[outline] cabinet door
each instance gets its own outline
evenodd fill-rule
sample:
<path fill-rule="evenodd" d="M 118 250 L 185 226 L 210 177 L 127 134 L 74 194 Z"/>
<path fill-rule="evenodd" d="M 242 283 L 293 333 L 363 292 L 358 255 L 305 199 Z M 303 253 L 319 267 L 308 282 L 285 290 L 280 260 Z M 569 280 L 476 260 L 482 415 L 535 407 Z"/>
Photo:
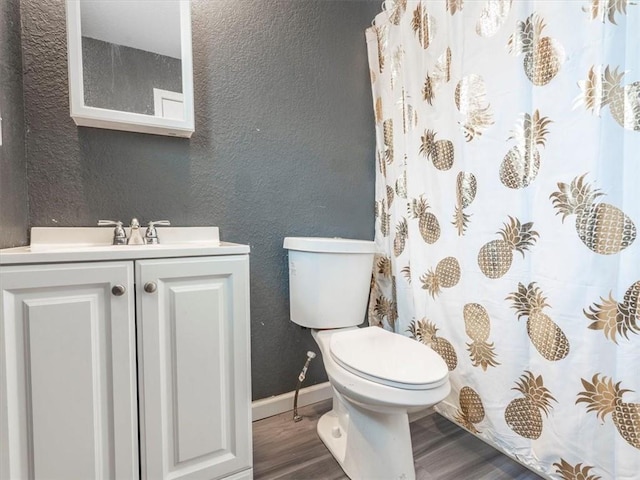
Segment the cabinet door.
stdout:
<path fill-rule="evenodd" d="M 151 480 L 172 479 L 217 479 L 251 467 L 250 370 L 248 256 L 204 257 L 189 259 L 143 260 L 135 262 L 138 293 L 139 374 L 141 379 L 141 477 Z"/>
<path fill-rule="evenodd" d="M 1 267 L 0 330 L 0 458 L 0 477 L 14 479 L 133 479 L 138 477 L 138 457 L 134 303 L 132 262 L 107 262 L 103 263 Z M 119 296 L 112 294 L 112 286 L 121 285 L 125 291 Z"/>

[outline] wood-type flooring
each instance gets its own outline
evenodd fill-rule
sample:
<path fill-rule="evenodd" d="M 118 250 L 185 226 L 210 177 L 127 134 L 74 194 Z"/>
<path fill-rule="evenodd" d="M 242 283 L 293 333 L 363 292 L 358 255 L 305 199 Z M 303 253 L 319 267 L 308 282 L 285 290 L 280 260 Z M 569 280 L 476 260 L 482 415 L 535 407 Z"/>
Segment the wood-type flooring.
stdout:
<path fill-rule="evenodd" d="M 410 423 L 417 480 L 538 480 L 542 478 L 441 416 L 432 412 Z M 293 422 L 291 411 L 253 423 L 254 473 L 255 480 L 349 480 L 316 434 L 316 423 L 319 417 L 331 408 L 331 399 L 298 409 L 304 418 L 301 422 Z"/>

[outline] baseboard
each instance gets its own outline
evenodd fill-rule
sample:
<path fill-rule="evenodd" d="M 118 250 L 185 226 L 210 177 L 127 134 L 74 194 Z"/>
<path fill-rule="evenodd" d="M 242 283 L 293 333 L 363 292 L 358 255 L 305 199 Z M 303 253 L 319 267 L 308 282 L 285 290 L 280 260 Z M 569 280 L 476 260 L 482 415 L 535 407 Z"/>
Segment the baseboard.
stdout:
<path fill-rule="evenodd" d="M 293 410 L 293 401 L 295 392 L 291 391 L 280 395 L 254 401 L 252 404 L 252 417 L 253 421 L 259 420 L 265 418 L 289 411 Z M 299 391 L 298 402 L 298 407 L 309 405 L 314 403 L 332 398 L 332 390 L 329 382 L 323 383 L 303 388 Z"/>

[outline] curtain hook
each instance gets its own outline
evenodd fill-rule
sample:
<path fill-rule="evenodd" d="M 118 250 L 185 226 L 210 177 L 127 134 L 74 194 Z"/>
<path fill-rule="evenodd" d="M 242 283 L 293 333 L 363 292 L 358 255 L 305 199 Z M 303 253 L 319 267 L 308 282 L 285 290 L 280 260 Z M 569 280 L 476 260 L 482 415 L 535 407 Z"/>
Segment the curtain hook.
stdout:
<path fill-rule="evenodd" d="M 381 4 L 381 11 L 385 12 L 386 14 L 386 8 L 387 0 L 384 0 Z M 371 26 L 374 27 L 376 27 L 376 18 L 374 17 L 371 22 Z"/>

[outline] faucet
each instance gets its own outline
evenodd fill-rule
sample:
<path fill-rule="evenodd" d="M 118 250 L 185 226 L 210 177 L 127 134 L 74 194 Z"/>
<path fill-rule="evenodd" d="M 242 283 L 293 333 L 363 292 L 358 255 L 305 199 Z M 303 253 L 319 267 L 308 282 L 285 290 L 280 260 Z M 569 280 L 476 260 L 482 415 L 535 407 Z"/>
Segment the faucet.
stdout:
<path fill-rule="evenodd" d="M 156 221 L 150 221 L 143 237 L 140 231 L 140 224 L 137 218 L 132 218 L 130 225 L 130 233 L 128 239 L 121 221 L 105 220 L 98 220 L 98 226 L 114 226 L 113 245 L 132 245 L 155 244 L 159 244 L 158 234 L 155 226 L 170 226 L 170 221 L 166 220 Z"/>
<path fill-rule="evenodd" d="M 122 221 L 104 220 L 98 220 L 98 226 L 115 226 L 114 231 L 113 240 L 112 245 L 123 245 L 127 244 L 127 240 L 126 233 L 122 225 Z"/>
<path fill-rule="evenodd" d="M 139 222 L 137 218 L 133 218 L 131 221 L 129 238 L 127 240 L 127 245 L 142 245 L 145 243 L 142 236 L 140 232 L 140 226 Z"/>
<path fill-rule="evenodd" d="M 152 244 L 154 245 L 159 243 L 157 231 L 155 227 L 156 225 L 163 226 L 170 226 L 170 221 L 166 220 L 159 221 L 150 221 L 144 236 L 144 244 Z"/>

